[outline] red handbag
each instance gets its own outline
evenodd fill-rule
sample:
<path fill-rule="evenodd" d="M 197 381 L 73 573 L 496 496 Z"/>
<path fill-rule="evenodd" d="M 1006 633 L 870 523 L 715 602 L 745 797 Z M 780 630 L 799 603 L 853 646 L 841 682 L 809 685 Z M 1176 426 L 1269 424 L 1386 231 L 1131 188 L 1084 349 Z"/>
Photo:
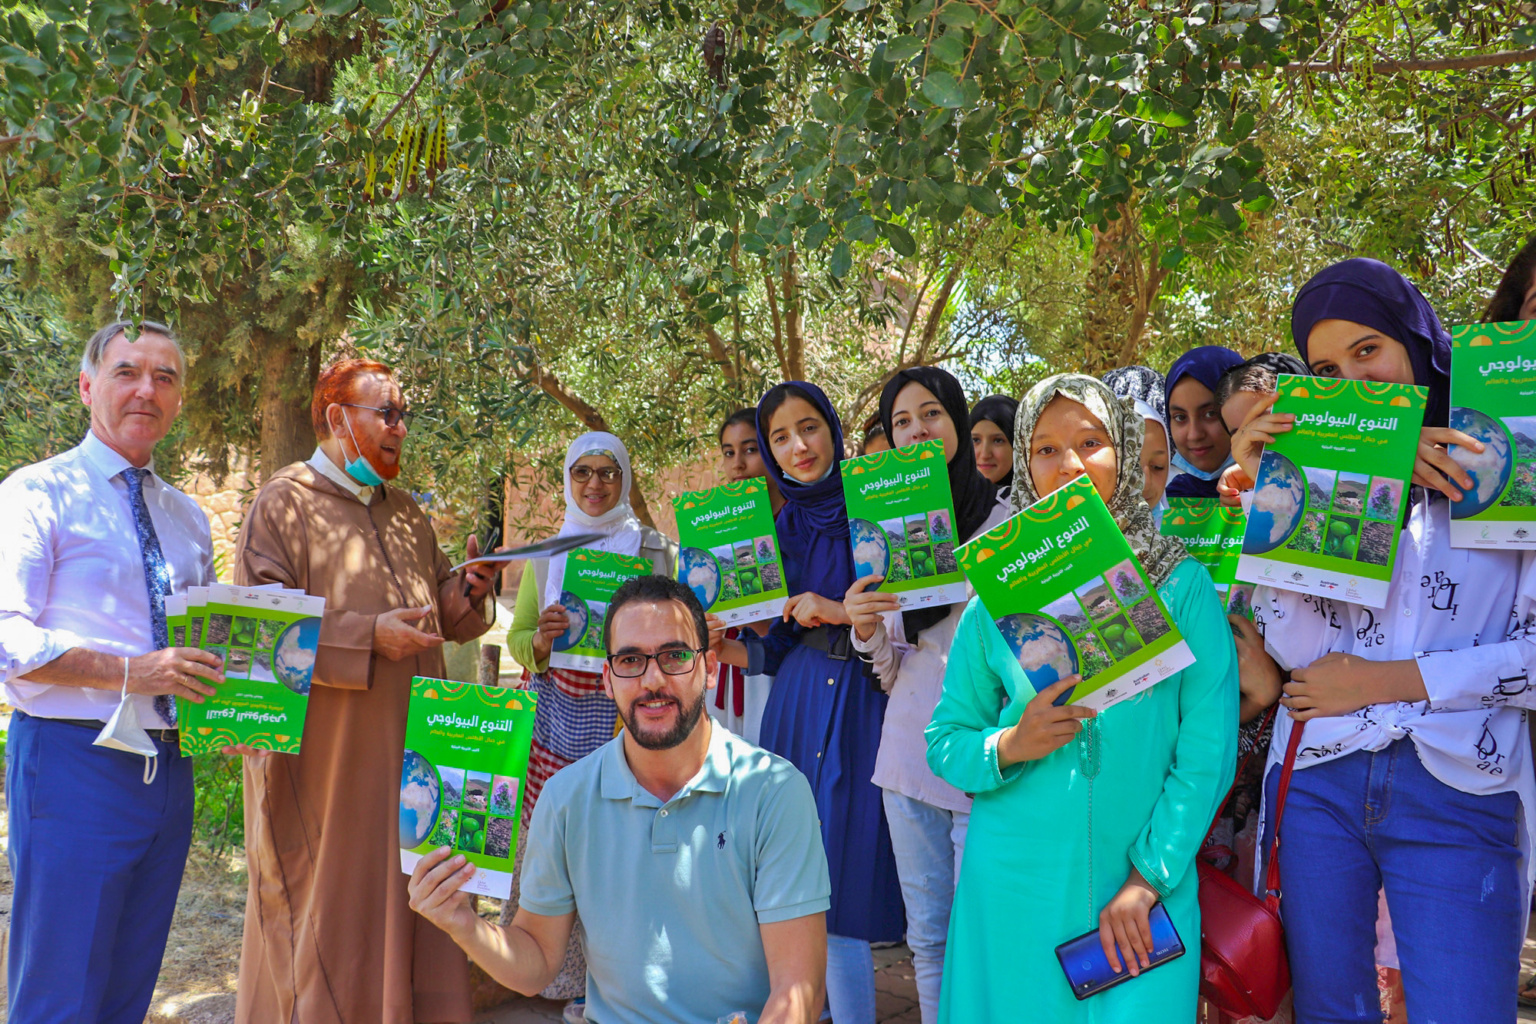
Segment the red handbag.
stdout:
<path fill-rule="evenodd" d="M 1264 895 L 1261 899 L 1206 859 L 1211 855 L 1203 851 L 1197 862 L 1201 924 L 1201 971 L 1200 994 L 1224 1015 L 1235 1018 L 1254 1016 L 1267 1020 L 1275 1015 L 1291 985 L 1283 928 L 1279 912 L 1280 888 L 1278 852 L 1280 825 L 1304 723 L 1294 722 L 1273 808 L 1273 838 L 1270 845 Z"/>

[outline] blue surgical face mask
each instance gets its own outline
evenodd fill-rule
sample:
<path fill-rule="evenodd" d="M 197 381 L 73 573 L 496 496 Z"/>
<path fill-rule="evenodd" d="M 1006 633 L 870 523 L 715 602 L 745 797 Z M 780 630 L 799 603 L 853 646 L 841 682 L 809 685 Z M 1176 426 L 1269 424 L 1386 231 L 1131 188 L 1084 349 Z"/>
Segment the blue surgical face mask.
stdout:
<path fill-rule="evenodd" d="M 358 456 L 347 461 L 344 466 L 344 471 L 355 480 L 364 486 L 375 487 L 383 485 L 384 480 L 367 460 L 362 456 L 361 449 L 356 440 L 349 418 L 344 409 L 343 416 Z"/>
<path fill-rule="evenodd" d="M 1173 466 L 1178 472 L 1170 474 L 1170 480 L 1175 476 L 1182 474 L 1190 475 L 1205 481 L 1212 481 L 1218 479 L 1224 470 L 1234 463 L 1230 454 L 1215 471 L 1204 471 L 1195 466 L 1175 450 L 1171 460 Z"/>

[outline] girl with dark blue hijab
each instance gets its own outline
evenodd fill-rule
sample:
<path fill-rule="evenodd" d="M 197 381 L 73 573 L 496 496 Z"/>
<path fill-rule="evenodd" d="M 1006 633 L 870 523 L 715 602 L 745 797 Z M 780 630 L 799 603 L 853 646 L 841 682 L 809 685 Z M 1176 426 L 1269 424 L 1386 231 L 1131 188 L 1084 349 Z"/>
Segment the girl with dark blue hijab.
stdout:
<path fill-rule="evenodd" d="M 1174 452 L 1171 459 L 1171 478 L 1165 492 L 1168 497 L 1218 497 L 1216 483 L 1224 469 L 1230 465 L 1230 440 L 1214 402 L 1214 392 L 1222 375 L 1245 360 L 1232 349 L 1213 345 L 1194 348 L 1183 354 L 1170 367 L 1165 384 L 1166 409 Z"/>
<path fill-rule="evenodd" d="M 776 677 L 762 718 L 761 746 L 791 761 L 808 779 L 815 793 L 831 880 L 831 908 L 828 913 L 828 1005 L 838 1024 L 875 1024 L 875 999 L 871 942 L 901 940 L 905 913 L 880 790 L 872 781 L 887 699 L 851 646 L 843 598 L 855 579 L 840 464 L 845 454 L 842 426 L 830 401 L 816 385 L 791 380 L 768 390 L 757 407 L 757 433 L 766 471 L 780 489 L 785 501 L 775 520 L 790 598 L 783 617 L 762 640 L 726 641 L 720 657 L 752 674 L 767 673 Z"/>
<path fill-rule="evenodd" d="M 1298 351 L 1316 376 L 1426 387 L 1429 401 L 1410 493 L 1394 499 L 1411 507 L 1362 526 L 1387 538 L 1396 530 L 1393 574 L 1383 607 L 1367 607 L 1338 596 L 1254 593 L 1255 613 L 1293 599 L 1285 614 L 1267 615 L 1266 644 L 1289 673 L 1275 724 L 1265 785 L 1266 807 L 1273 806 L 1280 772 L 1274 771 L 1296 728 L 1304 727 L 1284 812 L 1280 864 L 1297 1021 L 1359 1021 L 1362 1006 L 1376 1006 L 1377 891 L 1384 890 L 1410 1020 L 1512 1020 L 1531 891 L 1525 862 L 1536 842 L 1536 784 L 1524 714 L 1536 705 L 1536 576 L 1516 551 L 1451 547 L 1447 500 L 1472 485 L 1446 450 L 1451 444 L 1481 455 L 1486 446 L 1444 425 L 1449 407 L 1450 338 L 1427 301 L 1400 273 L 1375 260 L 1351 259 L 1321 271 L 1299 291 L 1292 309 L 1292 334 Z M 1248 425 L 1271 437 L 1293 429 L 1293 416 L 1270 412 Z M 1253 471 L 1250 444 L 1238 443 L 1245 471 Z M 1372 479 L 1380 494 L 1393 495 L 1392 481 Z"/>

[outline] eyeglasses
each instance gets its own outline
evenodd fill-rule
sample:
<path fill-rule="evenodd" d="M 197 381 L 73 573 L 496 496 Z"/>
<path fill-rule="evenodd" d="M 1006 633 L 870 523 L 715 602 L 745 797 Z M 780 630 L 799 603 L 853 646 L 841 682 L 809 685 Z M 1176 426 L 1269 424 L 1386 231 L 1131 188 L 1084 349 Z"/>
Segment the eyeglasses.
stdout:
<path fill-rule="evenodd" d="M 392 406 L 374 407 L 350 403 L 336 403 L 345 407 L 372 411 L 380 415 L 386 427 L 391 429 L 404 421 L 408 428 L 414 414 L 409 410 Z"/>
<path fill-rule="evenodd" d="M 650 654 L 639 652 L 629 652 L 607 656 L 606 660 L 613 674 L 620 678 L 638 678 L 646 673 L 650 660 L 655 659 L 663 674 L 674 676 L 687 674 L 695 666 L 698 656 L 704 653 L 708 648 L 693 649 L 683 648 L 673 648 Z"/>
<path fill-rule="evenodd" d="M 620 469 L 613 467 L 594 468 L 586 465 L 575 465 L 569 471 L 569 476 L 576 483 L 584 484 L 591 480 L 594 474 L 604 483 L 610 484 L 619 480 L 622 474 Z"/>

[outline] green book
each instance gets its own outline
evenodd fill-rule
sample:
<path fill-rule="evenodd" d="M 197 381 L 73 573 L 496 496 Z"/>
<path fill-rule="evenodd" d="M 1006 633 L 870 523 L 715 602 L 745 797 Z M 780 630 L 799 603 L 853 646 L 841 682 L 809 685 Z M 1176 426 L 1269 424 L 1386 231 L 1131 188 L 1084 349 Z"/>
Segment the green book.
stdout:
<path fill-rule="evenodd" d="M 1181 540 L 1190 555 L 1207 568 L 1219 594 L 1231 612 L 1247 615 L 1251 602 L 1252 585 L 1237 583 L 1237 569 L 1246 523 L 1246 515 L 1241 508 L 1222 506 L 1218 499 L 1208 498 L 1176 497 L 1167 499 L 1168 507 L 1163 514 L 1160 533 Z"/>
<path fill-rule="evenodd" d="M 1238 567 L 1239 580 L 1300 592 L 1322 594 L 1380 609 L 1385 605 L 1397 549 L 1403 511 L 1419 439 L 1427 391 L 1424 387 L 1280 374 L 1275 412 L 1295 414 L 1294 428 L 1266 447 L 1260 462 Z"/>
<path fill-rule="evenodd" d="M 559 601 L 566 611 L 569 621 L 568 629 L 553 641 L 549 663 L 551 667 L 600 673 L 605 663 L 603 627 L 608 602 L 625 580 L 654 572 L 649 559 L 610 552 L 582 548 L 571 551 L 566 557 Z"/>
<path fill-rule="evenodd" d="M 1484 452 L 1478 453 L 1453 445 L 1449 453 L 1474 479 L 1474 489 L 1451 507 L 1450 539 L 1453 547 L 1536 550 L 1536 319 L 1516 322 L 1465 325 L 1452 327 L 1451 406 L 1449 425 L 1484 442 Z"/>
<path fill-rule="evenodd" d="M 779 616 L 789 595 L 776 534 L 768 489 L 764 477 L 724 484 L 711 489 L 685 493 L 673 499 L 679 534 L 680 549 L 676 577 L 694 591 L 704 608 L 732 626 Z"/>
<path fill-rule="evenodd" d="M 290 754 L 300 749 L 326 599 L 279 589 L 242 588 L 219 584 L 208 587 L 206 604 L 185 610 L 189 619 L 201 610 L 203 623 L 199 646 L 222 657 L 225 680 L 215 695 L 199 703 L 177 699 L 182 754 L 190 755 L 214 752 L 238 744 Z"/>
<path fill-rule="evenodd" d="M 476 873 L 460 890 L 499 899 L 509 898 L 537 698 L 536 693 L 515 689 L 416 677 L 412 689 L 407 721 L 399 803 L 399 836 L 402 870 L 409 875 L 425 854 L 447 845 L 477 867 Z"/>
<path fill-rule="evenodd" d="M 1082 681 L 1059 701 L 1103 710 L 1192 665 L 1194 658 L 1122 532 L 1086 475 L 1066 485 L 958 549 L 959 564 L 1036 692 L 1076 672 Z"/>
<path fill-rule="evenodd" d="M 849 519 L 855 579 L 874 574 L 885 577 L 878 590 L 897 595 L 903 608 L 946 605 L 967 599 L 965 578 L 957 562 L 953 501 L 942 441 L 936 440 L 843 461 L 842 478 Z"/>

